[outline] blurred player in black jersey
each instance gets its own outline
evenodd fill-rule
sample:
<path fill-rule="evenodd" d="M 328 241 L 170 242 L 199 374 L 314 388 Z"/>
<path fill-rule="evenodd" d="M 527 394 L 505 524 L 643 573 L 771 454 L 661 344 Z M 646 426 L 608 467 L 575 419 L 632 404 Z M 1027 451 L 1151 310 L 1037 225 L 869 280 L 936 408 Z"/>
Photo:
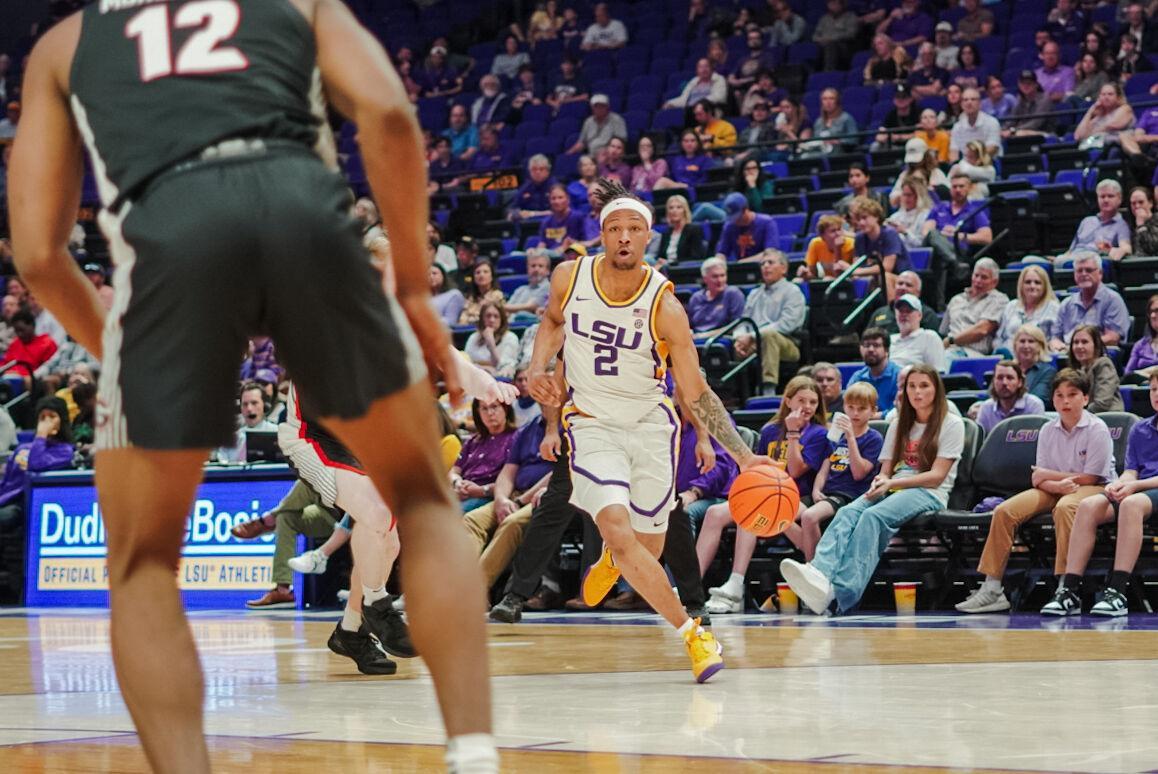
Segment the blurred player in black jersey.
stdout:
<path fill-rule="evenodd" d="M 427 365 L 455 380 L 447 332 L 429 303 L 424 241 L 427 207 L 421 135 L 403 87 L 381 48 L 338 0 L 99 0 L 50 29 L 32 53 L 26 77 L 22 121 L 13 152 L 9 191 L 14 246 L 19 271 L 45 307 L 103 364 L 97 411 L 96 479 L 108 532 L 113 654 L 123 694 L 152 767 L 163 772 L 205 771 L 210 767 L 202 730 L 202 674 L 175 580 L 184 526 L 208 451 L 231 439 L 238 362 L 249 334 L 270 334 L 294 379 L 304 407 L 356 456 L 394 513 L 409 556 L 403 571 L 413 642 L 430 667 L 449 737 L 448 761 L 453 771 L 495 771 L 485 639 L 482 579 L 439 463 L 436 419 L 425 378 Z M 393 242 L 398 292 L 387 295 L 367 261 L 344 182 L 316 154 L 322 95 L 356 125 L 367 175 Z M 66 249 L 82 186 L 82 140 L 89 150 L 103 206 L 99 220 L 114 258 L 116 297 L 108 314 Z"/>

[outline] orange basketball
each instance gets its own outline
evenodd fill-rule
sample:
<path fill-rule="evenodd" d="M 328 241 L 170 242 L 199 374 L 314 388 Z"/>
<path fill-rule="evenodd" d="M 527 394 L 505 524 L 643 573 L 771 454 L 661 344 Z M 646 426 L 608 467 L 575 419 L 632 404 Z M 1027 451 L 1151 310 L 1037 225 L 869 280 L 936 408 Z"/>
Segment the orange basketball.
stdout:
<path fill-rule="evenodd" d="M 794 522 L 799 507 L 800 497 L 796 483 L 783 468 L 771 466 L 760 466 L 741 472 L 732 485 L 728 498 L 731 514 L 738 526 L 760 537 L 771 537 L 781 533 Z"/>

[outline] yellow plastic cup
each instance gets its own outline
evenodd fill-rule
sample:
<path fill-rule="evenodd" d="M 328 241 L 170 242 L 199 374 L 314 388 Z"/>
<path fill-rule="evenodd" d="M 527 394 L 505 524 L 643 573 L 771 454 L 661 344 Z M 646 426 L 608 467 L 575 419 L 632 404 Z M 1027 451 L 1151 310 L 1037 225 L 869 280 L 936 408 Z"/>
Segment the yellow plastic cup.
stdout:
<path fill-rule="evenodd" d="M 916 613 L 917 591 L 918 582 L 897 582 L 893 584 L 896 611 L 898 615 L 912 615 Z"/>
<path fill-rule="evenodd" d="M 778 583 L 777 590 L 780 612 L 783 614 L 797 614 L 799 610 L 799 599 L 788 583 Z"/>

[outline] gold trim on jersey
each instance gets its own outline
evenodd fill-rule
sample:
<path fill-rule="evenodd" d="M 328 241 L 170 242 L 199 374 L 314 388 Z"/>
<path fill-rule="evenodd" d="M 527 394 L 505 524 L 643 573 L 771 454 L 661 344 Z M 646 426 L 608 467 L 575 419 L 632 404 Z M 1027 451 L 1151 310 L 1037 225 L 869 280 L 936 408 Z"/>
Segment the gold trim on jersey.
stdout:
<path fill-rule="evenodd" d="M 565 308 L 572 295 L 580 272 L 582 259 L 575 260 L 575 265 L 560 306 L 561 310 Z"/>
<path fill-rule="evenodd" d="M 605 256 L 601 255 L 592 259 L 591 271 L 594 289 L 601 301 L 610 307 L 619 308 L 629 306 L 638 300 L 646 290 L 650 283 L 652 269 L 645 265 L 641 267 L 645 270 L 642 283 L 630 298 L 622 302 L 611 301 L 600 287 L 598 275 L 598 266 Z"/>
<path fill-rule="evenodd" d="M 656 378 L 660 380 L 664 379 L 666 375 L 666 366 L 670 352 L 667 342 L 659 335 L 657 327 L 657 320 L 660 301 L 666 292 L 674 292 L 674 284 L 670 281 L 665 281 L 654 297 L 649 313 L 649 329 L 653 338 L 656 355 L 660 360 L 661 365 L 656 368 Z"/>

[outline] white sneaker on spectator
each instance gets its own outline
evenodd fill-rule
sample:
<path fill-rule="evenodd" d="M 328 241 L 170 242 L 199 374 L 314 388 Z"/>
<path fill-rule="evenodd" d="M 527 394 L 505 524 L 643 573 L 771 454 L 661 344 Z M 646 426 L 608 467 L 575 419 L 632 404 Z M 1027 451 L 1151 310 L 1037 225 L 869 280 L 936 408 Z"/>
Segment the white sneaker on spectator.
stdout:
<path fill-rule="evenodd" d="M 827 577 L 809 563 L 800 563 L 790 559 L 784 559 L 780 565 L 781 574 L 801 601 L 816 614 L 823 615 L 835 597 L 833 586 Z"/>
<path fill-rule="evenodd" d="M 405 609 L 404 595 L 399 595 L 393 599 L 392 606 L 395 611 L 404 611 Z"/>
<path fill-rule="evenodd" d="M 350 596 L 350 589 L 342 589 L 337 592 L 337 598 L 339 602 L 343 603 L 347 602 Z"/>
<path fill-rule="evenodd" d="M 320 549 L 315 549 L 304 553 L 287 561 L 290 568 L 299 573 L 306 574 L 320 574 L 324 573 L 329 559 L 322 553 Z"/>
<path fill-rule="evenodd" d="M 737 598 L 733 595 L 724 593 L 717 593 L 724 589 L 714 588 L 710 590 L 710 597 L 705 606 L 705 610 L 712 615 L 723 614 L 740 613 L 744 612 L 744 601 L 742 597 Z"/>
<path fill-rule="evenodd" d="M 995 591 L 979 587 L 965 600 L 959 603 L 955 607 L 958 611 L 971 614 L 998 612 L 1010 609 L 1011 605 L 1002 590 Z"/>

